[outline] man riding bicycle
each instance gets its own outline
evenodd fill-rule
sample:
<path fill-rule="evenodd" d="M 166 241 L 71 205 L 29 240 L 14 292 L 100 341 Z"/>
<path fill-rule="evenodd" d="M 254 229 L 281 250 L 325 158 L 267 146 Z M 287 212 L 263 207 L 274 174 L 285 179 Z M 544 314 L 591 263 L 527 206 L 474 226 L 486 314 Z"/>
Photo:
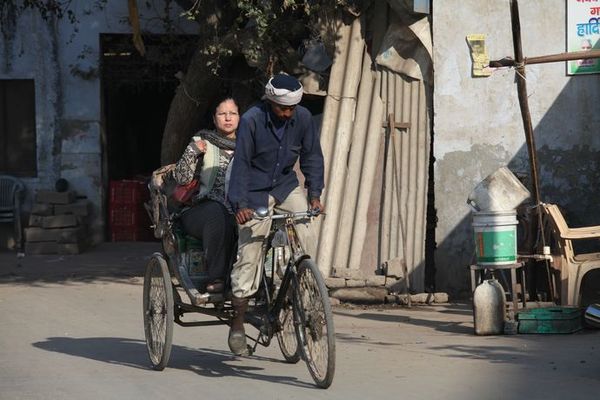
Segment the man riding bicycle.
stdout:
<path fill-rule="evenodd" d="M 324 162 L 318 133 L 309 110 L 299 105 L 303 92 L 302 86 L 296 78 L 281 73 L 271 78 L 265 86 L 265 94 L 261 103 L 250 108 L 241 118 L 236 138 L 236 154 L 232 167 L 230 182 L 229 200 L 235 211 L 235 218 L 239 225 L 238 258 L 231 271 L 232 303 L 235 312 L 227 341 L 231 350 L 235 355 L 248 355 L 244 325 L 244 319 L 248 304 L 248 298 L 258 290 L 262 274 L 258 267 L 261 255 L 261 245 L 270 228 L 271 219 L 261 220 L 253 219 L 254 209 L 267 206 L 270 212 L 280 213 L 305 211 L 309 208 L 323 210 L 320 197 L 324 184 Z M 300 241 L 306 253 L 315 255 L 315 238 L 310 225 L 310 220 L 305 220 L 296 225 Z M 308 201 L 293 168 L 299 157 L 308 195 Z"/>

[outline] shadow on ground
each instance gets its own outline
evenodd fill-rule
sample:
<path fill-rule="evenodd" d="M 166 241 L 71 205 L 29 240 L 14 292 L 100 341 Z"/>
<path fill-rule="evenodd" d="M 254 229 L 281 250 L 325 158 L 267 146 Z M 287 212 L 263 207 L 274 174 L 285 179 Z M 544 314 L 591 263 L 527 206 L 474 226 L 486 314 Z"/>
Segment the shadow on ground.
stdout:
<path fill-rule="evenodd" d="M 15 252 L 0 252 L 0 285 L 4 283 L 38 285 L 57 283 L 103 281 L 109 282 L 140 283 L 135 278 L 143 276 L 146 264 L 154 252 L 160 251 L 160 242 L 116 242 L 114 243 L 104 243 L 77 255 L 27 255 L 23 258 L 17 258 Z"/>
<path fill-rule="evenodd" d="M 348 317 L 375 321 L 426 327 L 439 331 L 463 335 L 473 335 L 473 329 L 471 317 L 466 323 L 462 318 L 460 320 L 446 321 L 440 318 L 438 314 L 472 316 L 472 307 L 468 304 L 453 304 L 448 306 L 416 306 L 411 309 L 407 308 L 403 308 L 405 312 L 401 314 L 383 313 L 378 309 L 374 309 L 373 312 L 348 313 L 341 309 L 335 310 L 334 313 Z M 429 313 L 431 313 L 431 319 L 426 318 Z M 417 311 L 411 314 L 411 310 Z"/>
<path fill-rule="evenodd" d="M 147 353 L 145 341 L 125 338 L 103 337 L 83 338 L 61 337 L 50 337 L 44 341 L 33 343 L 34 347 L 44 350 L 119 365 L 145 370 L 153 372 Z M 206 377 L 215 377 L 232 376 L 250 379 L 254 381 L 266 381 L 306 388 L 315 388 L 311 383 L 299 381 L 296 377 L 267 375 L 262 368 L 248 365 L 228 364 L 240 359 L 229 352 L 203 348 L 197 349 L 181 346 L 173 345 L 169 362 L 167 368 L 191 371 Z M 285 361 L 254 355 L 248 358 L 267 363 L 283 363 Z"/>

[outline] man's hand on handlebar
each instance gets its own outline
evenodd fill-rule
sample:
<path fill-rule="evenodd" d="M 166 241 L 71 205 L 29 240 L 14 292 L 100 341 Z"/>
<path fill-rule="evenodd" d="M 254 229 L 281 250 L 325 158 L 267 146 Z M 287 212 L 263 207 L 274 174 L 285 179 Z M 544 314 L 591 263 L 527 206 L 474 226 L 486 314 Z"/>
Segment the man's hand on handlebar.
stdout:
<path fill-rule="evenodd" d="M 254 210 L 249 208 L 243 208 L 239 210 L 238 210 L 235 215 L 236 221 L 239 225 L 243 225 L 244 224 L 253 218 L 254 212 Z"/>
<path fill-rule="evenodd" d="M 311 211 L 315 212 L 317 215 L 324 212 L 324 207 L 320 201 L 320 199 L 318 198 L 312 198 L 310 201 L 310 207 Z"/>

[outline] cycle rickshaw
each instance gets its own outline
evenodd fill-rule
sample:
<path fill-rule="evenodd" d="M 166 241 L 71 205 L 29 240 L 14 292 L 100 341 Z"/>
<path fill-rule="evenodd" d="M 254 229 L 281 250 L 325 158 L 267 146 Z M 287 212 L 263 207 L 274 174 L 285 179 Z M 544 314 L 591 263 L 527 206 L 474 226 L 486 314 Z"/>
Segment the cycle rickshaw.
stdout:
<path fill-rule="evenodd" d="M 289 363 L 297 363 L 303 358 L 313 379 L 318 387 L 327 388 L 332 384 L 335 367 L 335 344 L 333 320 L 327 289 L 317 266 L 303 251 L 296 234 L 295 221 L 301 218 L 310 218 L 316 215 L 310 211 L 283 215 L 268 216 L 266 210 L 257 210 L 258 217 L 273 219 L 271 231 L 263 242 L 261 263 L 262 281 L 259 289 L 251 301 L 244 320 L 258 330 L 255 337 L 247 335 L 251 355 L 259 345 L 266 347 L 276 338 L 284 358 Z M 154 172 L 149 188 L 152 198 L 146 207 L 152 219 L 155 236 L 162 240 L 162 252 L 153 254 L 146 267 L 143 292 L 144 329 L 149 357 L 154 369 L 161 370 L 165 368 L 170 357 L 174 322 L 183 327 L 217 325 L 229 325 L 234 313 L 229 292 L 213 294 L 203 293 L 202 289 L 206 282 L 201 243 L 184 233 L 179 224 L 179 212 L 169 205 L 168 188 L 172 166 L 166 166 Z M 184 320 L 184 315 L 198 313 L 214 317 L 214 320 L 192 321 Z"/>

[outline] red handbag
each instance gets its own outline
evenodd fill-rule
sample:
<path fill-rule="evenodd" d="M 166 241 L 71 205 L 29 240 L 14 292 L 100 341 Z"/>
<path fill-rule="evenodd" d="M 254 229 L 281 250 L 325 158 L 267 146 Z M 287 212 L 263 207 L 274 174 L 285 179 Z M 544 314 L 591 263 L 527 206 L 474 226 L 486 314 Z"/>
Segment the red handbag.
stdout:
<path fill-rule="evenodd" d="M 173 199 L 178 202 L 184 204 L 190 203 L 194 195 L 198 192 L 199 184 L 199 180 L 195 178 L 187 184 L 183 185 L 177 185 L 174 190 L 172 194 Z"/>

